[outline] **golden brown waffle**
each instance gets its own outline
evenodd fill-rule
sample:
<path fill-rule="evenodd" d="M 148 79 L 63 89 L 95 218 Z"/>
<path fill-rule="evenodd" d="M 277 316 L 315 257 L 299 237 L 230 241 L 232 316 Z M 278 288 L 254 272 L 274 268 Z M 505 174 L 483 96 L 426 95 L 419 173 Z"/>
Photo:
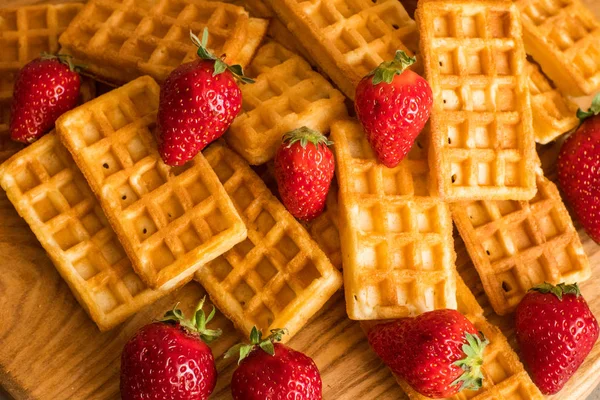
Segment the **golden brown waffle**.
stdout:
<path fill-rule="evenodd" d="M 225 135 L 226 142 L 250 163 L 255 165 L 262 164 L 272 159 L 281 143 L 282 136 L 292 130 L 304 126 L 328 134 L 331 123 L 336 120 L 347 116 L 345 97 L 318 73 L 312 70 L 310 65 L 298 55 L 291 52 L 276 42 L 269 42 L 260 48 L 247 71 L 248 75 L 255 78 L 255 83 L 251 85 L 244 85 L 240 87 L 244 99 L 241 113 L 234 121 Z"/>
<path fill-rule="evenodd" d="M 439 194 L 448 201 L 480 199 L 511 199 L 528 200 L 535 194 L 535 167 L 538 162 L 535 149 L 525 55 L 519 13 L 509 0 L 459 0 L 450 2 L 441 0 L 420 0 L 417 12 L 417 18 L 421 35 L 421 48 L 426 77 L 433 90 L 434 104 L 430 120 L 432 139 L 432 147 L 429 161 Z"/>
<path fill-rule="evenodd" d="M 344 283 L 348 316 L 352 319 L 388 319 L 405 317 L 440 308 L 456 308 L 455 287 L 455 254 L 453 246 L 452 223 L 448 206 L 439 199 L 430 195 L 429 174 L 426 155 L 426 145 L 418 141 L 404 161 L 397 167 L 392 169 L 378 163 L 359 122 L 350 120 L 334 122 L 331 132 L 335 150 L 339 191 L 339 221 L 343 260 Z"/>
<path fill-rule="evenodd" d="M 533 128 L 536 142 L 542 144 L 546 144 L 554 140 L 561 135 L 574 129 L 578 126 L 579 120 L 576 115 L 578 106 L 560 93 L 544 75 L 540 70 L 538 66 L 528 61 L 527 71 L 531 96 L 531 100 L 533 123 Z"/>
<path fill-rule="evenodd" d="M 338 188 L 332 185 L 328 194 L 326 202 L 326 208 L 322 214 L 308 224 L 308 230 L 312 237 L 337 269 L 342 269 L 342 256 L 339 229 Z"/>
<path fill-rule="evenodd" d="M 234 324 L 246 337 L 255 325 L 264 332 L 274 328 L 288 328 L 287 340 L 301 329 L 306 323 L 342 285 L 342 277 L 305 230 L 273 195 L 258 176 L 241 157 L 221 144 L 213 144 L 205 152 L 205 156 L 223 184 L 248 228 L 248 238 L 223 255 L 199 270 L 195 277 L 206 289 L 213 302 Z"/>
<path fill-rule="evenodd" d="M 393 60 L 396 50 L 403 50 L 410 54 L 418 49 L 418 34 L 415 23 L 408 15 L 398 0 L 380 0 L 376 1 L 366 0 L 267 0 L 282 22 L 286 25 L 321 68 L 349 98 L 354 99 L 356 85 L 362 78 L 385 60 Z"/>
<path fill-rule="evenodd" d="M 503 315 L 514 310 L 528 289 L 539 283 L 581 282 L 590 276 L 591 270 L 578 234 L 554 184 L 539 174 L 537 180 L 538 193 L 531 201 L 476 201 L 451 204 L 453 218 L 480 277 L 490 302 L 496 313 Z"/>
<path fill-rule="evenodd" d="M 71 156 L 53 132 L 24 149 L 0 167 L 0 184 L 19 213 L 27 222 L 80 303 L 101 330 L 107 330 L 117 325 L 146 305 L 150 304 L 167 292 L 150 290 L 134 272 L 129 261 L 114 232 L 105 217 L 100 205 Z"/>
<path fill-rule="evenodd" d="M 13 90 L 13 85 L 18 71 L 27 63 L 37 57 L 43 52 L 54 53 L 58 52 L 58 38 L 78 12 L 83 8 L 83 4 L 77 3 L 68 3 L 66 4 L 25 6 L 14 8 L 0 8 L 0 71 L 0 161 L 3 161 L 22 148 L 23 146 L 10 140 L 9 135 L 10 106 Z"/>
<path fill-rule="evenodd" d="M 230 3 L 244 8 L 249 11 L 250 15 L 254 17 L 265 18 L 273 18 L 274 14 L 268 5 L 262 0 L 221 0 L 225 3 Z"/>
<path fill-rule="evenodd" d="M 124 83 L 146 74 L 160 81 L 164 80 L 173 69 L 183 63 L 197 59 L 196 48 L 189 39 L 189 32 L 200 33 L 206 26 L 210 33 L 208 46 L 217 56 L 226 55 L 227 62 L 244 66 L 249 63 L 267 30 L 268 21 L 249 17 L 244 9 L 234 5 L 212 1 L 200 2 L 192 0 L 161 0 L 150 2 L 143 0 L 91 0 L 59 39 L 64 51 L 70 53 L 87 66 L 86 71 L 103 80 L 117 84 Z"/>
<path fill-rule="evenodd" d="M 245 238 L 246 229 L 232 202 L 201 153 L 183 167 L 171 168 L 163 163 L 157 150 L 154 135 L 159 93 L 159 85 L 146 75 L 62 115 L 56 125 L 60 138 L 70 152 L 98 198 L 111 224 L 137 272 L 148 285 L 154 288 L 169 289 L 189 281 L 199 267 L 230 249 Z"/>
<path fill-rule="evenodd" d="M 523 38 L 527 52 L 541 65 L 542 69 L 564 93 L 576 96 L 594 93 L 600 86 L 600 26 L 593 13 L 584 6 L 580 0 L 517 0 L 516 4 L 520 11 L 523 25 Z"/>

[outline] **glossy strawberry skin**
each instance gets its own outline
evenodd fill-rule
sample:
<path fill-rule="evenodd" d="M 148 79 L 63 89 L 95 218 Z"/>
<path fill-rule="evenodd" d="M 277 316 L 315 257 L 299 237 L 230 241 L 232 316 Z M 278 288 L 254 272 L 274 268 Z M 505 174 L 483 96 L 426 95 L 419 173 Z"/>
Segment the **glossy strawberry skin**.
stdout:
<path fill-rule="evenodd" d="M 278 150 L 275 157 L 275 174 L 280 195 L 284 204 L 290 213 L 295 217 L 302 220 L 309 221 L 315 218 L 322 213 L 335 169 L 335 163 L 333 154 L 327 146 L 322 144 L 318 145 L 308 142 L 304 148 L 298 141 L 290 145 L 283 143 Z"/>
<path fill-rule="evenodd" d="M 433 101 L 431 88 L 425 79 L 410 70 L 406 70 L 400 74 L 395 75 L 391 83 L 381 82 L 373 86 L 373 76 L 367 76 L 361 80 L 356 90 L 355 103 L 356 113 L 364 128 L 367 138 L 380 162 L 386 166 L 392 168 L 398 165 L 410 150 L 416 138 L 422 130 L 429 118 Z"/>
<path fill-rule="evenodd" d="M 171 324 L 156 322 L 143 327 L 137 333 L 125 346 L 122 354 L 121 365 L 121 395 L 123 400 L 146 399 L 195 400 L 203 400 L 208 398 L 214 389 L 217 377 L 217 372 L 213 355 L 209 347 L 196 336 L 189 333 L 177 324 Z"/>
<path fill-rule="evenodd" d="M 198 60 L 183 64 L 172 71 L 161 87 L 158 115 L 159 151 L 165 163 L 173 166 L 182 165 L 193 158 L 209 144 L 223 135 L 240 111 L 242 103 L 242 95 L 234 77 L 228 70 L 213 76 L 214 72 L 214 60 Z"/>
<path fill-rule="evenodd" d="M 254 349 L 240 364 L 233 375 L 231 385 L 233 400 L 286 400 L 290 399 L 299 400 L 322 400 L 322 382 L 318 368 L 311 358 L 280 343 L 274 343 L 275 352 L 273 356 L 258 348 Z"/>
<path fill-rule="evenodd" d="M 574 212 L 576 217 L 583 226 L 588 234 L 595 242 L 600 243 L 600 116 L 594 116 L 584 121 L 577 131 L 566 140 L 560 151 L 557 164 L 559 182 L 564 195 Z"/>
<path fill-rule="evenodd" d="M 528 368 L 533 381 L 543 393 L 547 395 L 556 393 L 560 390 L 579 367 L 592 348 L 598 337 L 599 330 L 597 322 L 583 297 L 572 294 L 564 294 L 562 301 L 550 293 L 543 294 L 536 291 L 530 291 L 522 300 L 516 310 L 515 318 L 516 324 L 516 333 L 522 358 Z"/>
<path fill-rule="evenodd" d="M 43 59 L 39 58 L 27 63 L 18 74 L 16 79 L 11 107 L 10 132 L 12 139 L 23 143 L 32 143 L 51 130 L 54 126 L 56 119 L 77 105 L 81 82 L 79 75 L 57 59 Z"/>
<path fill-rule="evenodd" d="M 472 323 L 456 310 L 436 310 L 419 315 L 415 318 L 402 319 L 378 325 L 369 331 L 368 340 L 373 349 L 390 369 L 404 380 L 414 389 L 425 396 L 433 398 L 444 398 L 454 396 L 460 389 L 460 384 L 452 385 L 464 372 L 460 367 L 452 364 L 465 356 L 462 347 L 465 342 L 465 333 L 478 334 L 477 330 Z"/>

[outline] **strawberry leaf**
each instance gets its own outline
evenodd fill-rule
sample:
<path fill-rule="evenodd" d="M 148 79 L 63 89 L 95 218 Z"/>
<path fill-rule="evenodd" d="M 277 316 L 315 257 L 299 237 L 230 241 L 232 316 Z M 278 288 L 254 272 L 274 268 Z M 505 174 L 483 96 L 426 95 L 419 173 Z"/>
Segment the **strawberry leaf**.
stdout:
<path fill-rule="evenodd" d="M 560 300 L 562 300 L 564 294 L 573 294 L 577 297 L 581 296 L 581 292 L 579 288 L 577 283 L 569 284 L 561 283 L 556 286 L 546 282 L 545 283 L 537 285 L 530 289 L 529 291 L 537 291 L 543 294 L 550 293 L 554 295 Z"/>
<path fill-rule="evenodd" d="M 217 338 L 222 334 L 220 329 L 213 330 L 206 327 L 207 324 L 211 321 L 215 314 L 215 308 L 213 307 L 211 312 L 207 318 L 202 308 L 205 301 L 205 297 L 201 299 L 191 319 L 191 320 L 186 319 L 182 311 L 176 308 L 179 304 L 178 302 L 173 309 L 166 312 L 161 322 L 170 323 L 177 323 L 191 333 L 197 334 L 205 343 L 209 343 Z"/>
<path fill-rule="evenodd" d="M 305 126 L 302 126 L 283 135 L 282 142 L 289 147 L 295 143 L 300 141 L 300 144 L 304 149 L 309 142 L 318 147 L 321 145 L 328 146 L 334 144 L 329 139 L 319 132 L 311 129 Z"/>
<path fill-rule="evenodd" d="M 483 374 L 481 368 L 483 364 L 483 357 L 484 351 L 489 342 L 481 332 L 477 336 L 470 333 L 465 333 L 465 339 L 467 343 L 463 344 L 462 350 L 465 355 L 463 359 L 457 361 L 453 364 L 460 367 L 465 372 L 452 383 L 452 386 L 459 384 L 461 385 L 460 390 L 466 389 L 469 390 L 478 390 L 481 388 L 483 381 Z"/>
<path fill-rule="evenodd" d="M 266 352 L 271 355 L 274 355 L 275 353 L 274 347 L 272 342 L 270 340 L 268 341 L 264 341 L 259 344 L 260 348 Z"/>
<path fill-rule="evenodd" d="M 287 333 L 287 329 L 275 329 L 271 330 L 271 335 L 264 339 L 262 339 L 262 333 L 255 325 L 250 332 L 250 344 L 240 343 L 233 346 L 224 354 L 224 358 L 228 358 L 239 354 L 238 364 L 242 362 L 254 349 L 259 348 L 272 356 L 275 355 L 274 341 L 275 342 L 281 341 L 283 335 Z"/>
<path fill-rule="evenodd" d="M 594 98 L 589 109 L 587 111 L 581 110 L 583 109 L 578 109 L 577 113 L 577 117 L 579 118 L 581 122 L 583 122 L 587 119 L 593 116 L 600 114 L 600 93 L 598 93 Z"/>
<path fill-rule="evenodd" d="M 391 83 L 395 75 L 400 75 L 410 66 L 416 62 L 416 58 L 408 56 L 403 50 L 397 50 L 394 59 L 391 61 L 386 61 L 382 63 L 368 75 L 373 76 L 371 84 L 376 85 L 382 82 Z"/>

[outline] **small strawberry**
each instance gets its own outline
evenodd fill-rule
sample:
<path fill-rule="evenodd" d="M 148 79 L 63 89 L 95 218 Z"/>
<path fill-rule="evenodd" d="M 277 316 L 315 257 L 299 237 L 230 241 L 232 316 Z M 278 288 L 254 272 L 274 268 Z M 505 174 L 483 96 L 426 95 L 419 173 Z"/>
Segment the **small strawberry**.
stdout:
<path fill-rule="evenodd" d="M 320 133 L 306 127 L 302 127 L 283 135 L 283 141 L 276 154 L 274 162 L 275 166 L 275 175 L 278 187 L 283 203 L 291 214 L 298 219 L 309 221 L 315 218 L 322 213 L 335 169 L 335 165 L 333 153 L 327 146 L 333 143 Z"/>
<path fill-rule="evenodd" d="M 161 87 L 158 114 L 158 133 L 159 151 L 165 163 L 173 166 L 182 165 L 194 157 L 210 143 L 223 135 L 240 111 L 242 103 L 242 94 L 236 82 L 237 79 L 243 83 L 253 83 L 251 79 L 243 76 L 242 66 L 236 65 L 230 66 L 207 51 L 208 31 L 205 27 L 201 41 L 190 32 L 191 39 L 198 48 L 198 55 L 200 59 L 183 64 L 172 71 Z"/>
<path fill-rule="evenodd" d="M 433 101 L 431 88 L 425 79 L 407 68 L 417 60 L 398 50 L 393 61 L 384 62 L 360 81 L 356 89 L 355 102 L 356 113 L 366 133 L 367 138 L 380 162 L 386 166 L 392 168 L 398 165 L 410 150 L 416 138 L 422 130 L 429 118 Z"/>
<path fill-rule="evenodd" d="M 81 79 L 69 56 L 43 54 L 40 58 L 35 59 L 24 66 L 16 78 L 11 108 L 10 127 L 11 138 L 22 143 L 32 143 L 51 130 L 54 126 L 56 120 L 64 113 L 75 107 L 78 101 Z"/>
<path fill-rule="evenodd" d="M 600 244 L 600 115 L 600 93 L 594 99 L 590 109 L 586 112 L 579 109 L 577 115 L 582 122 L 578 129 L 563 144 L 558 157 L 557 165 L 559 182 L 566 200 L 570 203 L 576 217 L 583 226 L 590 237 Z"/>
<path fill-rule="evenodd" d="M 548 395 L 557 393 L 577 370 L 591 350 L 598 337 L 599 327 L 595 318 L 581 294 L 577 284 L 570 285 L 562 284 L 555 286 L 545 283 L 535 287 L 528 292 L 521 301 L 516 310 L 516 334 L 522 357 L 530 372 L 534 382 L 543 393 Z"/>
<path fill-rule="evenodd" d="M 142 327 L 123 349 L 121 361 L 121 379 L 120 386 L 122 400 L 143 399 L 199 400 L 208 398 L 216 385 L 217 372 L 212 351 L 206 344 L 220 335 L 220 330 L 211 330 L 206 328 L 206 324 L 214 317 L 215 309 L 206 317 L 202 307 L 205 299 L 201 300 L 191 321 L 186 320 L 180 310 L 174 309 L 166 313 L 163 320 Z"/>
<path fill-rule="evenodd" d="M 477 390 L 481 387 L 483 379 L 481 368 L 483 361 L 483 354 L 488 342 L 477 330 L 471 322 L 456 310 L 443 309 L 424 313 L 417 317 L 397 320 L 375 326 L 368 332 L 368 341 L 374 350 L 388 367 L 418 392 L 425 396 L 433 398 L 442 398 L 451 397 L 463 389 Z"/>
<path fill-rule="evenodd" d="M 264 339 L 260 331 L 255 326 L 250 333 L 250 344 L 237 344 L 225 353 L 225 358 L 239 355 L 238 366 L 233 375 L 231 385 L 232 396 L 234 400 L 285 400 L 289 399 L 300 400 L 322 400 L 322 382 L 318 368 L 311 358 L 282 344 L 274 342 L 280 341 L 286 331 L 281 329 L 271 330 L 271 335 Z"/>

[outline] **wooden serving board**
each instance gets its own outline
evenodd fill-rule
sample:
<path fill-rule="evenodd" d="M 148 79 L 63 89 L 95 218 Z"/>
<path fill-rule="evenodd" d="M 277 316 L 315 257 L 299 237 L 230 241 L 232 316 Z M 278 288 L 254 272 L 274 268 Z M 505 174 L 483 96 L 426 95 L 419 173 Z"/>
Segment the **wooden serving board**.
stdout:
<path fill-rule="evenodd" d="M 160 316 L 177 302 L 188 313 L 205 293 L 198 284 L 192 283 L 140 312 L 126 323 L 108 333 L 100 333 L 76 301 L 28 227 L 15 211 L 4 192 L 0 191 L 0 384 L 16 399 L 119 399 L 119 367 L 121 348 L 139 327 Z M 321 372 L 325 399 L 399 399 L 405 396 L 390 373 L 369 348 L 359 324 L 347 318 L 342 292 L 335 295 L 315 318 L 290 341 L 289 345 L 313 357 Z M 600 382 L 600 341 L 577 373 L 554 399 L 583 400 Z M 218 360 L 219 380 L 212 399 L 230 399 L 229 384 L 235 365 L 218 357 L 239 339 L 231 324 L 222 315 L 218 315 L 214 325 L 223 329 L 225 335 L 211 346 Z M 582 284 L 582 290 L 596 316 L 600 316 L 600 248 L 580 229 L 580 235 L 594 270 L 593 278 Z M 477 275 L 461 240 L 456 238 L 459 270 L 484 307 L 490 310 Z M 550 176 L 554 176 L 553 166 L 558 145 L 539 149 Z M 489 312 L 489 319 L 501 327 L 514 344 L 511 318 L 501 318 Z M 1 0 L 2 5 L 18 5 L 36 3 L 28 0 Z M 595 0 L 584 1 L 600 18 L 600 3 Z"/>

